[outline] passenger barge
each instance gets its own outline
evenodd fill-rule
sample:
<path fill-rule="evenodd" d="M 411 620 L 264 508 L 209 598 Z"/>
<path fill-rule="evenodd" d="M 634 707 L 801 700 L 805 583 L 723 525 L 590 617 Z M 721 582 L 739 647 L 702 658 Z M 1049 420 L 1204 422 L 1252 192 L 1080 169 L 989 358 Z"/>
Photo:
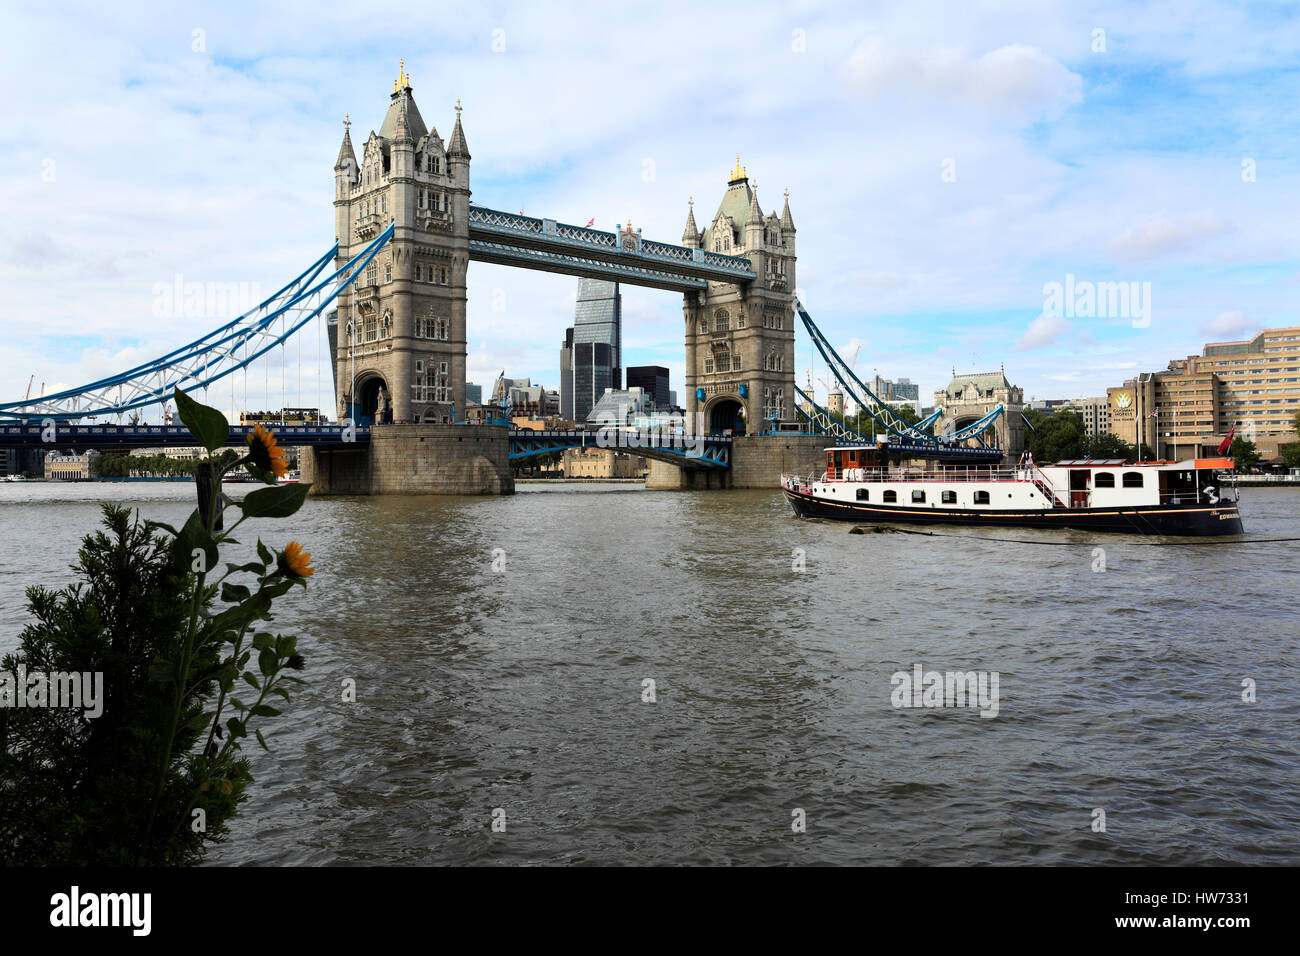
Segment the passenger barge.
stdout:
<path fill-rule="evenodd" d="M 1038 467 L 1027 454 L 1013 467 L 927 464 L 925 468 L 889 467 L 888 445 L 877 446 L 838 446 L 827 449 L 827 470 L 819 476 L 781 475 L 782 490 L 797 515 L 861 522 L 1025 527 L 1163 535 L 1228 535 L 1244 533 L 1235 493 L 1223 490 L 1234 462 L 1227 458 L 1128 463 L 1120 459 L 1063 461 Z"/>

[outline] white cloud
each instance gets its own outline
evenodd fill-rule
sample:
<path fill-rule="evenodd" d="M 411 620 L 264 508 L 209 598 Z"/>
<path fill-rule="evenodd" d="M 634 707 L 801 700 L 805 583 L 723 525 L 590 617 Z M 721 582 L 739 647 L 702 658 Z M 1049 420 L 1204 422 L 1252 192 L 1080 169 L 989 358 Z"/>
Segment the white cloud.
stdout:
<path fill-rule="evenodd" d="M 1027 330 L 1016 343 L 1015 347 L 1016 351 L 1027 351 L 1045 348 L 1053 343 L 1069 330 L 1071 324 L 1061 317 L 1043 314 L 1034 319 L 1030 324 Z"/>
<path fill-rule="evenodd" d="M 1231 230 L 1229 223 L 1211 209 L 1179 216 L 1171 216 L 1164 212 L 1142 217 L 1139 221 L 1109 242 L 1106 248 L 1119 257 L 1131 260 L 1149 259 L 1188 248 L 1201 239 L 1221 235 Z"/>
<path fill-rule="evenodd" d="M 861 42 L 843 65 L 842 75 L 847 92 L 865 100 L 902 98 L 958 109 L 976 108 L 991 116 L 1010 118 L 1021 123 L 1059 116 L 1066 108 L 1082 100 L 1082 78 L 1036 47 L 1018 43 L 1003 46 L 972 59 L 960 49 L 934 48 L 918 53 L 891 48 L 883 36 L 875 35 Z"/>
<path fill-rule="evenodd" d="M 1214 318 L 1203 324 L 1200 328 L 1203 333 L 1208 335 L 1226 339 L 1237 336 L 1242 336 L 1255 331 L 1260 327 L 1257 323 L 1250 321 L 1242 310 L 1233 310 L 1220 313 Z"/>

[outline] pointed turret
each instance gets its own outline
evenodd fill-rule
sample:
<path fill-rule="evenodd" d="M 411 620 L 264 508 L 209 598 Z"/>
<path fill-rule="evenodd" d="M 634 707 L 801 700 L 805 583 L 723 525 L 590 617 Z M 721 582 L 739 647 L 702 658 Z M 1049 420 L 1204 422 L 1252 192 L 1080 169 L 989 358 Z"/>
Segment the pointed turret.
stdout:
<path fill-rule="evenodd" d="M 461 122 L 461 107 L 458 99 L 456 110 L 456 120 L 448 148 L 448 156 L 462 158 L 468 161 L 471 157 L 467 145 Z"/>
<path fill-rule="evenodd" d="M 411 144 L 413 140 L 408 122 L 408 112 L 407 107 L 408 93 L 404 88 L 399 95 L 397 120 L 394 138 L 395 144 Z"/>
<path fill-rule="evenodd" d="M 682 239 L 684 245 L 691 248 L 695 248 L 699 246 L 699 231 L 693 213 L 693 196 L 689 201 L 689 208 L 688 215 Z"/>
<path fill-rule="evenodd" d="M 757 225 L 761 226 L 763 216 L 758 201 L 756 191 L 752 192 L 746 222 L 746 226 Z"/>
<path fill-rule="evenodd" d="M 337 160 L 334 169 L 338 170 L 346 168 L 349 162 L 354 169 L 358 166 L 353 145 L 350 138 L 350 119 L 345 116 L 344 124 L 345 130 Z"/>
<path fill-rule="evenodd" d="M 784 206 L 781 217 L 781 228 L 783 233 L 795 233 L 796 229 L 793 223 L 789 205 L 789 192 L 786 188 Z"/>

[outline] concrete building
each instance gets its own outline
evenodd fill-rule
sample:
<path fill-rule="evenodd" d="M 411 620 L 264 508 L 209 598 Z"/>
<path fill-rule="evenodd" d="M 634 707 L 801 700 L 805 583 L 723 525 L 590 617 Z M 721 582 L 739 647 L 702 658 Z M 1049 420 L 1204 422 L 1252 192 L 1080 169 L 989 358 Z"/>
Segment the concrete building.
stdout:
<path fill-rule="evenodd" d="M 1201 355 L 1171 361 L 1165 371 L 1142 374 L 1108 390 L 1111 431 L 1130 444 L 1142 439 L 1157 456 L 1172 459 L 1216 455 L 1218 445 L 1235 425 L 1239 436 L 1253 440 L 1264 459 L 1278 456 L 1280 447 L 1300 440 L 1295 430 L 1295 416 L 1300 406 L 1300 326 L 1265 330 L 1246 341 L 1207 343 Z"/>
<path fill-rule="evenodd" d="M 1087 398 L 1034 400 L 1028 403 L 1026 408 L 1044 412 L 1049 415 L 1061 410 L 1072 411 L 1078 414 L 1083 421 L 1085 432 L 1090 437 L 1110 431 L 1110 418 L 1111 404 L 1108 396 Z"/>
<path fill-rule="evenodd" d="M 87 452 L 80 455 L 63 455 L 57 452 L 50 452 L 45 457 L 45 473 L 47 477 L 56 480 L 88 480 L 91 476 L 91 461 L 94 452 Z"/>
<path fill-rule="evenodd" d="M 566 449 L 562 457 L 561 465 L 565 478 L 643 478 L 648 470 L 647 460 L 643 457 L 617 452 L 613 449 L 596 447 Z"/>
<path fill-rule="evenodd" d="M 668 409 L 673 405 L 672 393 L 669 388 L 669 369 L 658 366 L 636 366 L 627 368 L 627 385 L 629 389 L 640 388 L 650 397 L 656 409 Z"/>
<path fill-rule="evenodd" d="M 885 379 L 877 374 L 873 377 L 871 389 L 882 400 L 891 405 L 908 404 L 920 415 L 922 409 L 918 384 L 914 383 L 908 378 L 900 378 L 896 380 Z"/>
<path fill-rule="evenodd" d="M 729 283 L 710 283 L 707 292 L 684 298 L 686 335 L 686 411 L 690 422 L 701 422 L 706 432 L 758 430 L 761 423 L 794 419 L 794 364 L 793 291 L 796 286 L 796 234 L 787 196 L 782 214 L 764 214 L 739 158 L 717 210 L 705 230 L 698 230 L 691 202 L 682 240 L 684 245 L 707 253 L 748 257 L 758 278 L 745 289 Z"/>
<path fill-rule="evenodd" d="M 335 166 L 335 235 L 339 244 L 336 265 L 344 265 L 393 221 L 395 236 L 367 266 L 362 276 L 339 296 L 337 324 L 332 350 L 338 385 L 338 415 L 368 425 L 387 411 L 393 422 L 444 422 L 466 405 L 465 386 L 466 345 L 465 320 L 470 156 L 457 105 L 453 131 L 446 145 L 435 128 L 427 127 L 415 102 L 409 77 L 401 70 L 380 128 L 365 137 L 360 163 L 353 148 L 348 120 Z"/>

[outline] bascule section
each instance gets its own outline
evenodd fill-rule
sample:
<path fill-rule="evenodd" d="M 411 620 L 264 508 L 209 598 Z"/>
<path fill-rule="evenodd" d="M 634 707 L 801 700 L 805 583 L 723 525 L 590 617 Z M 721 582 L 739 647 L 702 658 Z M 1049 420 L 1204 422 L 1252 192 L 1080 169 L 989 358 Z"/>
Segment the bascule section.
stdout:
<path fill-rule="evenodd" d="M 698 228 L 692 199 L 683 235 L 683 245 L 707 254 L 736 256 L 747 259 L 753 276 L 744 281 L 710 281 L 706 288 L 684 298 L 687 420 L 705 434 L 741 434 L 775 430 L 782 422 L 794 421 L 794 290 L 796 283 L 796 233 L 786 192 L 783 212 L 763 213 L 755 187 L 738 158 L 715 214 L 703 230 Z"/>
<path fill-rule="evenodd" d="M 470 158 L 458 105 L 449 142 L 425 122 L 415 102 L 411 82 L 402 67 L 381 125 L 364 139 L 359 162 L 352 142 L 348 119 L 335 167 L 335 231 L 341 262 L 391 224 L 392 240 L 339 299 L 336 340 L 333 346 L 339 417 L 364 425 L 394 423 L 449 423 L 465 404 L 466 326 L 466 270 L 469 259 Z"/>

